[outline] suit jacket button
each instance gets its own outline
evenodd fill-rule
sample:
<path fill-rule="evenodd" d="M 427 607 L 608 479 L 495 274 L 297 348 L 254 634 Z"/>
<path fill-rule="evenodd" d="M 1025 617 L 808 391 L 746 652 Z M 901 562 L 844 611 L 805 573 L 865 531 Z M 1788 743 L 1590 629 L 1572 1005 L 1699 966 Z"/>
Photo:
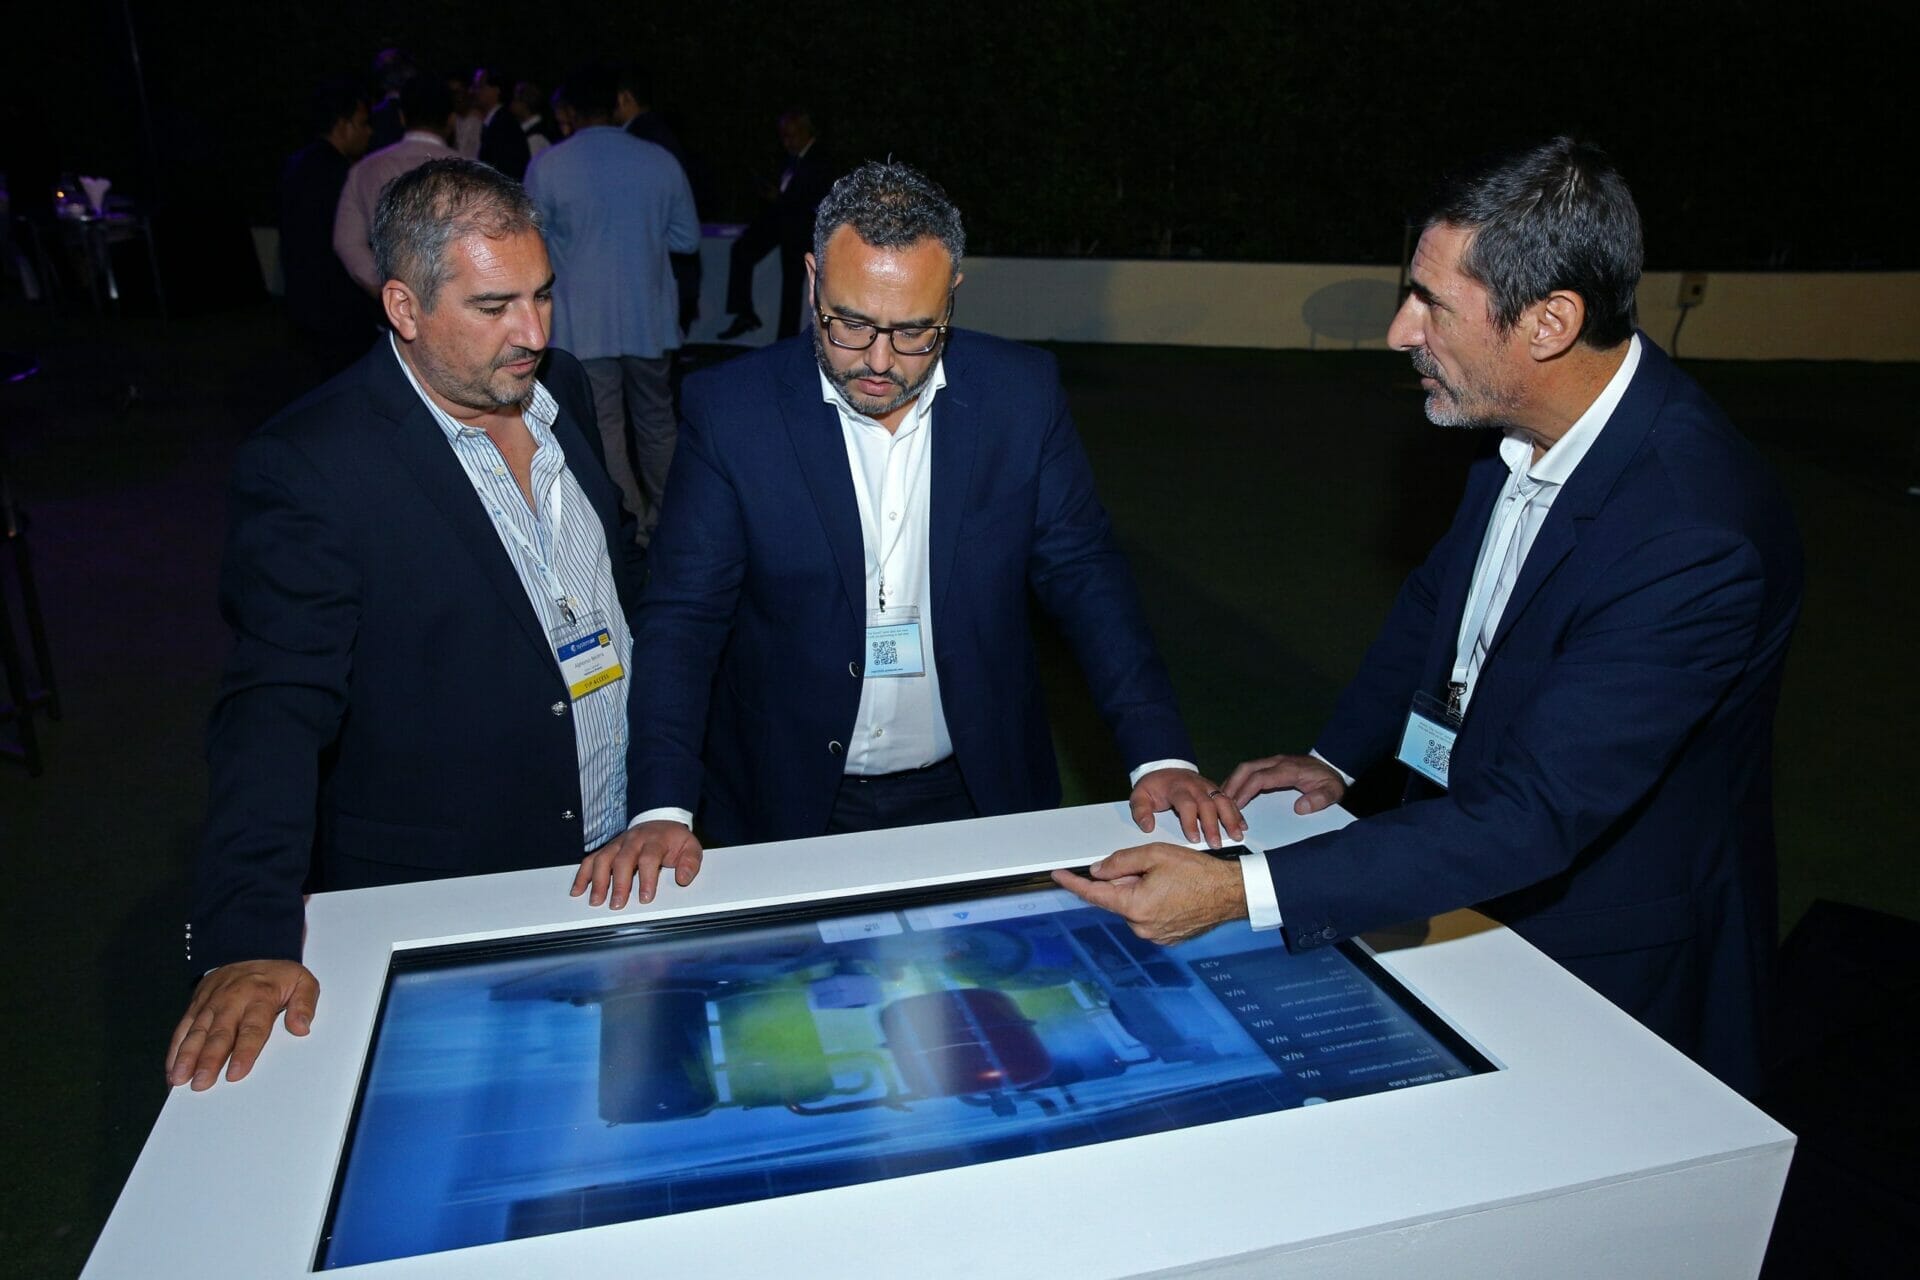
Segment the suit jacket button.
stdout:
<path fill-rule="evenodd" d="M 576 816 L 575 811 L 569 809 L 564 811 L 561 816 L 563 820 L 569 821 L 574 820 Z"/>
<path fill-rule="evenodd" d="M 827 745 L 827 749 L 830 755 L 837 756 L 841 755 L 844 749 L 842 744 L 838 740 L 830 741 Z"/>
<path fill-rule="evenodd" d="M 848 665 L 849 675 L 858 679 L 860 675 L 859 663 L 850 661 Z"/>
<path fill-rule="evenodd" d="M 1323 940 L 1332 941 L 1337 935 L 1337 929 L 1332 926 L 1327 926 L 1321 932 L 1321 936 Z"/>
<path fill-rule="evenodd" d="M 565 704 L 562 702 L 555 702 L 550 708 L 552 714 L 557 717 L 565 715 Z"/>

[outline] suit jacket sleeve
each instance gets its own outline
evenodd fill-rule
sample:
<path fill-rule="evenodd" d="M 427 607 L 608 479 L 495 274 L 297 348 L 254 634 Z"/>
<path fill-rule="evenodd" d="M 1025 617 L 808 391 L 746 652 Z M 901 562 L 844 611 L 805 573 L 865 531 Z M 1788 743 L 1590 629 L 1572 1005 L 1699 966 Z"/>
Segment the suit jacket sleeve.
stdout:
<path fill-rule="evenodd" d="M 1752 544 L 1721 528 L 1686 528 L 1662 533 L 1626 550 L 1597 580 L 1605 585 L 1586 603 L 1552 662 L 1534 676 L 1533 690 L 1480 769 L 1456 781 L 1451 792 L 1267 854 L 1290 945 L 1305 946 L 1483 901 L 1544 880 L 1568 868 L 1578 854 L 1647 798 L 1683 744 L 1741 673 L 1755 647 L 1765 597 L 1761 557 Z"/>
<path fill-rule="evenodd" d="M 1114 542 L 1108 517 L 1096 494 L 1091 468 L 1066 406 L 1064 392 L 1049 356 L 1048 424 L 1040 463 L 1034 537 L 1028 563 L 1028 579 L 1044 608 L 1057 619 L 1075 651 L 1089 688 L 1129 769 L 1159 758 L 1194 759 L 1194 749 L 1180 717 L 1169 676 L 1155 646 L 1129 568 Z"/>
<path fill-rule="evenodd" d="M 329 519 L 318 479 L 299 451 L 277 436 L 255 436 L 241 449 L 233 480 L 231 525 L 221 582 L 221 608 L 236 640 L 224 670 L 209 731 L 210 800 L 196 887 L 194 967 L 200 971 L 237 960 L 300 957 L 303 931 L 302 889 L 314 848 L 321 755 L 336 738 L 345 708 L 360 607 L 360 579 L 345 537 Z"/>
<path fill-rule="evenodd" d="M 748 551 L 739 497 L 711 433 L 698 384 L 689 384 L 666 491 L 667 497 L 652 543 L 651 570 L 634 633 L 636 671 L 630 685 L 629 810 L 635 814 L 662 806 L 698 810 L 703 778 L 701 760 L 711 688 L 744 578 Z"/>

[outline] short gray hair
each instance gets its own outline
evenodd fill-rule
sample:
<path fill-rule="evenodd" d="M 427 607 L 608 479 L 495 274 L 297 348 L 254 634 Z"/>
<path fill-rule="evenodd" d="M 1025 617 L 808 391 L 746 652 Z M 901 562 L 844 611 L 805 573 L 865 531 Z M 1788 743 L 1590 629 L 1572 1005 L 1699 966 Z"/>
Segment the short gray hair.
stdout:
<path fill-rule="evenodd" d="M 380 192 L 370 236 L 379 278 L 405 282 L 429 311 L 434 307 L 438 292 L 453 274 L 446 252 L 451 243 L 476 233 L 494 239 L 540 229 L 540 215 L 521 184 L 490 167 L 464 158 L 435 159 L 390 180 Z"/>
<path fill-rule="evenodd" d="M 965 235 L 960 214 L 939 185 L 905 163 L 868 161 L 839 179 L 817 208 L 812 245 L 817 265 L 823 265 L 828 241 L 839 227 L 850 224 L 863 241 L 879 249 L 903 249 L 929 236 L 938 239 L 950 254 L 953 272 L 958 272 L 965 250 Z"/>

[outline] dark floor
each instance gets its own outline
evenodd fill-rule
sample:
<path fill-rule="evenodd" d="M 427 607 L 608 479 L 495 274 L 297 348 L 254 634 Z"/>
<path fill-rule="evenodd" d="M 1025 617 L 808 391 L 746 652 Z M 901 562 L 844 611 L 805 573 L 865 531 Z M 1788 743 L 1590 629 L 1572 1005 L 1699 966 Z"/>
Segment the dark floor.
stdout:
<path fill-rule="evenodd" d="M 0 764 L 0 848 L 18 888 L 4 899 L 4 1019 L 11 1032 L 0 1146 L 0 1275 L 58 1276 L 78 1270 L 163 1101 L 160 1053 L 186 991 L 179 961 L 186 878 L 203 796 L 201 730 L 225 640 L 213 603 L 225 474 L 235 443 L 309 376 L 271 309 L 157 324 L 135 319 L 104 329 L 83 313 L 59 317 L 0 303 L 0 349 L 33 349 L 45 367 L 36 380 L 0 388 L 0 444 L 27 509 L 66 714 L 43 735 L 49 766 L 38 780 Z M 1306 747 L 1404 574 L 1451 514 L 1466 457 L 1483 442 L 1426 426 L 1401 358 L 1382 354 L 1061 347 L 1075 411 L 1207 767 L 1222 772 L 1244 756 Z M 1919 477 L 1920 365 L 1692 364 L 1786 479 L 1808 542 L 1809 594 L 1780 712 L 1778 768 L 1784 927 L 1820 898 L 1920 920 L 1909 793 L 1920 764 L 1912 733 L 1920 507 L 1904 490 Z M 1125 781 L 1069 663 L 1047 639 L 1050 695 L 1071 801 L 1119 797 Z"/>

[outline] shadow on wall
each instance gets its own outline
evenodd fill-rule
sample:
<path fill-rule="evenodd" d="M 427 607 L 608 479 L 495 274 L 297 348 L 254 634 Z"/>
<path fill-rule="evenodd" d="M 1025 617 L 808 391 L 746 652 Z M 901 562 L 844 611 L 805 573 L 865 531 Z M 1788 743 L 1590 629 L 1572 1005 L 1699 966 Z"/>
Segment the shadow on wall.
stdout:
<path fill-rule="evenodd" d="M 1302 306 L 1301 317 L 1310 334 L 1309 347 L 1316 348 L 1320 337 L 1346 342 L 1357 348 L 1362 341 L 1385 338 L 1399 303 L 1399 292 L 1397 286 L 1378 279 L 1353 278 L 1324 286 L 1308 296 Z"/>

